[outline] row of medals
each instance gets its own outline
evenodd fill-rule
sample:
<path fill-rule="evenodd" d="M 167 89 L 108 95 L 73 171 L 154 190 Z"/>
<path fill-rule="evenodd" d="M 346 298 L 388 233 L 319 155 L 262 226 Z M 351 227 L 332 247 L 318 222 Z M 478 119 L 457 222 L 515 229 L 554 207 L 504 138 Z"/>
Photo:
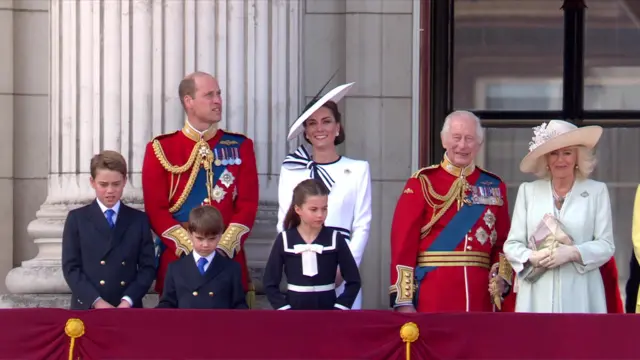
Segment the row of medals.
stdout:
<path fill-rule="evenodd" d="M 225 148 L 221 149 L 212 149 L 215 158 L 214 162 L 215 166 L 240 165 L 242 162 L 239 155 L 238 148 Z"/>

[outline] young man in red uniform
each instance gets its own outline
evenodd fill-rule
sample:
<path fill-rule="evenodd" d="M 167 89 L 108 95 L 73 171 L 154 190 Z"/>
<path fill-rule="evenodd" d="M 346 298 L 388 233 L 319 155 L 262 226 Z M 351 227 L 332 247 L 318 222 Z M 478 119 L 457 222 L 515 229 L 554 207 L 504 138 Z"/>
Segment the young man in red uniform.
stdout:
<path fill-rule="evenodd" d="M 250 279 L 243 245 L 253 226 L 258 207 L 259 189 L 255 155 L 252 140 L 241 134 L 228 132 L 216 127 L 221 119 L 222 107 L 221 91 L 217 80 L 207 73 L 197 72 L 184 77 L 179 86 L 179 96 L 188 118 L 182 130 L 156 137 L 147 145 L 142 172 L 142 180 L 145 208 L 153 230 L 160 240 L 156 242 L 160 254 L 156 282 L 156 291 L 162 295 L 165 276 L 169 263 L 192 251 L 192 246 L 185 228 L 191 210 L 204 203 L 216 207 L 222 214 L 226 229 L 218 245 L 218 253 L 233 259 L 241 264 L 243 286 L 248 298 L 249 307 L 253 304 L 254 290 Z"/>
<path fill-rule="evenodd" d="M 499 177 L 475 166 L 474 160 L 483 142 L 483 130 L 477 117 L 469 112 L 457 111 L 447 117 L 441 135 L 446 152 L 442 162 L 416 172 L 408 181 L 398 201 L 392 224 L 391 237 L 391 274 L 390 303 L 395 310 L 401 312 L 453 312 L 490 311 L 494 309 L 493 297 L 490 291 L 490 278 L 497 276 L 498 299 L 506 295 L 513 272 L 505 261 L 499 271 L 500 255 L 510 227 L 510 221 L 506 186 Z"/>

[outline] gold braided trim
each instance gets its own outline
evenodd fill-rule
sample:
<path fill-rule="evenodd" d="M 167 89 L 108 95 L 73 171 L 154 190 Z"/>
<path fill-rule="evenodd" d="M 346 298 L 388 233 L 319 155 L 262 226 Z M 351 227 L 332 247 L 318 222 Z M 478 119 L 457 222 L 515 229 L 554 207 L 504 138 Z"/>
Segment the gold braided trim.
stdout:
<path fill-rule="evenodd" d="M 188 234 L 186 230 L 180 225 L 175 225 L 167 230 L 161 235 L 164 237 L 170 239 L 175 242 L 176 246 L 176 253 L 175 255 L 179 257 L 182 253 L 190 253 L 192 250 L 192 244 Z"/>
<path fill-rule="evenodd" d="M 156 138 L 152 144 L 156 158 L 157 158 L 165 170 L 173 174 L 181 174 L 189 170 L 193 165 L 197 157 L 200 146 L 202 141 L 196 143 L 192 151 L 188 160 L 184 165 L 180 166 L 175 166 L 168 161 L 160 143 Z"/>
<path fill-rule="evenodd" d="M 179 176 L 190 169 L 191 171 L 184 189 L 175 203 L 170 207 L 169 212 L 174 213 L 180 209 L 186 200 L 192 189 L 201 166 L 203 166 L 210 173 L 213 156 L 209 145 L 205 140 L 201 139 L 195 145 L 187 162 L 181 166 L 174 166 L 168 161 L 159 141 L 154 139 L 153 144 L 154 153 L 165 170 L 171 173 L 171 185 L 169 202 L 175 193 L 178 185 Z M 210 187 L 209 180 L 212 174 L 208 174 L 207 180 L 208 193 L 210 193 Z M 174 175 L 178 175 L 178 179 L 174 182 Z"/>
<path fill-rule="evenodd" d="M 413 297 L 415 289 L 414 280 L 414 270 L 412 267 L 401 265 L 396 265 L 397 276 L 397 280 L 395 284 L 390 287 L 390 294 L 396 294 L 395 305 L 413 305 Z"/>
<path fill-rule="evenodd" d="M 471 251 L 467 252 L 457 251 L 427 251 L 419 254 L 418 259 L 418 266 L 448 267 L 471 266 L 477 267 L 490 268 L 490 258 L 489 254 L 482 252 L 475 252 Z"/>
<path fill-rule="evenodd" d="M 241 237 L 250 231 L 248 227 L 242 224 L 236 223 L 231 223 L 224 233 L 218 245 L 218 248 L 225 252 L 225 253 L 229 258 L 233 258 L 238 251 L 239 253 L 241 242 Z"/>
<path fill-rule="evenodd" d="M 434 210 L 430 222 L 421 228 L 421 240 L 428 235 L 433 225 L 440 220 L 453 204 L 457 201 L 459 209 L 463 202 L 467 203 L 465 197 L 465 193 L 470 186 L 464 178 L 457 178 L 453 183 L 447 194 L 443 195 L 438 194 L 433 187 L 430 181 L 426 175 L 421 175 L 417 178 L 420 180 L 423 195 L 427 204 Z M 436 204 L 432 199 L 442 202 L 440 204 Z"/>

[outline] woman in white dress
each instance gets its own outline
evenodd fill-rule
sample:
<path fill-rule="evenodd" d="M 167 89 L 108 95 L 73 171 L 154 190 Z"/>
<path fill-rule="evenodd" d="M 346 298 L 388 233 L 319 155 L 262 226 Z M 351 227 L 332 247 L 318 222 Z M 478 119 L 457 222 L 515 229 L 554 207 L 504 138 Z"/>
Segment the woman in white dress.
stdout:
<path fill-rule="evenodd" d="M 536 174 L 540 180 L 522 183 L 519 188 L 510 231 L 504 246 L 504 252 L 517 275 L 516 297 L 516 312 L 559 313 L 607 313 L 607 306 L 603 277 L 598 269 L 612 259 L 614 252 L 614 245 L 610 199 L 607 187 L 604 183 L 588 179 L 595 166 L 594 149 L 602 133 L 602 127 L 592 126 L 579 128 L 565 121 L 553 120 L 535 128 L 529 151 L 520 164 L 520 171 Z M 546 214 L 558 219 L 568 237 L 558 236 L 558 241 L 552 246 L 537 251 L 530 248 L 529 241 Z M 544 271 L 539 278 L 531 277 L 532 271 Z"/>
<path fill-rule="evenodd" d="M 301 145 L 283 161 L 280 173 L 278 193 L 279 205 L 277 231 L 283 231 L 283 221 L 292 199 L 293 190 L 295 186 L 304 180 L 311 178 L 321 181 L 329 189 L 328 212 L 325 225 L 341 232 L 346 238 L 357 265 L 360 266 L 369 235 L 371 216 L 371 186 L 369 166 L 368 162 L 349 158 L 338 154 L 336 146 L 345 141 L 345 132 L 342 125 L 341 116 L 336 104 L 346 93 L 354 83 L 350 83 L 336 87 L 321 98 L 315 97 L 292 126 L 287 140 L 292 140 L 301 134 L 310 146 Z M 343 280 L 339 272 L 336 281 L 336 290 L 338 297 L 344 290 Z M 351 309 L 362 309 L 362 291 L 360 291 Z"/>

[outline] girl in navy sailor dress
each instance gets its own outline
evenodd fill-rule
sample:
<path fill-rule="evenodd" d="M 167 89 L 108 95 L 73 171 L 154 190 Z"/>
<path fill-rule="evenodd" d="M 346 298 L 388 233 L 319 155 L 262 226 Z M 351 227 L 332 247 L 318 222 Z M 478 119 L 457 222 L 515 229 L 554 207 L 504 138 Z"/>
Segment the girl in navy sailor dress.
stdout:
<path fill-rule="evenodd" d="M 284 222 L 286 230 L 281 232 L 274 243 L 266 267 L 263 281 L 267 297 L 273 308 L 279 310 L 326 310 L 335 309 L 350 310 L 361 288 L 359 271 L 350 249 L 343 235 L 338 231 L 324 226 L 327 212 L 328 190 L 320 181 L 309 179 L 298 184 L 294 190 L 292 202 Z M 335 289 L 335 279 L 339 266 L 345 283 L 345 290 L 337 297 Z M 286 294 L 279 292 L 283 272 L 288 281 Z"/>

